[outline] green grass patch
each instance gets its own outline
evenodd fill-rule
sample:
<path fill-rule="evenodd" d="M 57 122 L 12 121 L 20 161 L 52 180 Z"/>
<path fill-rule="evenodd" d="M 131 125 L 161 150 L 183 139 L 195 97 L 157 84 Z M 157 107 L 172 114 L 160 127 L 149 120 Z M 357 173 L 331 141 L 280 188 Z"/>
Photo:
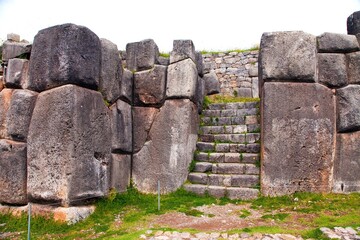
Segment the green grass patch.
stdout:
<path fill-rule="evenodd" d="M 241 211 L 240 214 L 241 212 L 240 218 L 245 218 L 251 215 L 251 212 L 249 210 L 243 209 L 245 210 L 241 210 Z"/>
<path fill-rule="evenodd" d="M 167 58 L 171 57 L 170 56 L 170 53 L 168 53 L 160 52 L 159 55 L 160 56 Z"/>
<path fill-rule="evenodd" d="M 227 103 L 244 102 L 242 103 L 249 102 L 259 102 L 260 100 L 260 98 L 254 98 L 236 97 L 232 96 L 218 95 L 219 94 L 215 95 L 206 96 L 204 100 L 204 108 L 207 108 L 207 106 L 213 103 Z"/>
<path fill-rule="evenodd" d="M 271 219 L 281 221 L 285 220 L 289 215 L 289 213 L 280 213 L 276 214 L 267 214 L 262 216 L 261 218 L 264 219 Z"/>

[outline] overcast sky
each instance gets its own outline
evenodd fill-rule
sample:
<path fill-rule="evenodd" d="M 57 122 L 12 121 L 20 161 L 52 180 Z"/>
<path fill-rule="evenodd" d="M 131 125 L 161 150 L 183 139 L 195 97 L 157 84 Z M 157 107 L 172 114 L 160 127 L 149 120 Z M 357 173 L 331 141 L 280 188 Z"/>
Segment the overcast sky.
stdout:
<path fill-rule="evenodd" d="M 162 52 L 171 51 L 173 39 L 192 39 L 197 50 L 224 50 L 249 48 L 259 43 L 263 32 L 301 30 L 318 36 L 324 32 L 347 33 L 346 22 L 348 16 L 354 12 L 360 10 L 360 0 L 125 0 L 60 0 L 0 0 L 0 38 L 5 40 L 8 33 L 14 32 L 20 34 L 21 38 L 32 42 L 34 37 L 39 30 L 55 25 L 66 23 L 72 23 L 88 27 L 101 38 L 105 38 L 117 44 L 120 50 L 125 49 L 127 43 L 150 38 L 154 39 Z"/>

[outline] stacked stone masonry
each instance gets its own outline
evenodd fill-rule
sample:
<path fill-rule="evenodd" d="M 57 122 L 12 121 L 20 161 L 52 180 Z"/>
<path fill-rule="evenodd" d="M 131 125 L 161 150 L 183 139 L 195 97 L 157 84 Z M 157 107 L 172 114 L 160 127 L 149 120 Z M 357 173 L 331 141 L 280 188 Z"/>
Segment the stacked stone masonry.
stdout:
<path fill-rule="evenodd" d="M 212 53 L 203 54 L 204 64 L 204 69 L 205 73 L 213 71 L 217 76 L 219 80 L 220 84 L 220 94 L 224 95 L 254 98 L 259 98 L 258 85 L 258 50 L 254 50 L 252 51 L 234 52 Z"/>
<path fill-rule="evenodd" d="M 127 44 L 126 65 L 122 60 L 116 45 L 107 39 L 101 39 L 88 28 L 72 24 L 64 24 L 41 30 L 35 37 L 33 44 L 19 41 L 20 35 L 9 34 L 8 39 L 4 44 L 2 57 L 4 76 L 1 80 L 0 113 L 0 204 L 24 205 L 30 202 L 42 204 L 56 204 L 65 207 L 84 204 L 89 200 L 107 195 L 110 189 L 115 189 L 119 192 L 126 191 L 132 178 L 135 187 L 142 192 L 153 193 L 157 191 L 158 182 L 161 182 L 161 193 L 168 193 L 176 190 L 185 182 L 196 144 L 199 119 L 205 94 L 218 93 L 219 85 L 216 76 L 203 73 L 202 55 L 197 52 L 191 40 L 176 40 L 169 61 L 164 61 L 159 56 L 158 48 L 152 39 Z"/>
<path fill-rule="evenodd" d="M 261 111 L 262 121 L 262 143 L 261 190 L 263 194 L 271 196 L 289 194 L 300 191 L 313 192 L 333 192 L 344 193 L 360 191 L 360 153 L 358 149 L 359 142 L 360 118 L 360 88 L 359 84 L 360 60 L 359 35 L 350 35 L 330 33 L 325 33 L 317 37 L 303 32 L 276 32 L 263 34 L 261 41 L 260 62 L 259 66 L 262 103 Z"/>
<path fill-rule="evenodd" d="M 260 168 L 259 169 L 260 162 L 259 155 L 260 147 L 259 143 L 260 139 L 259 108 L 259 102 L 250 102 L 240 103 L 227 103 L 210 104 L 207 109 L 203 111 L 199 133 L 199 138 L 197 144 L 197 151 L 194 157 L 194 168 L 188 177 L 190 183 L 185 185 L 185 189 L 201 195 L 208 194 L 218 198 L 227 196 L 231 199 L 252 199 L 257 197 L 259 193 L 258 189 L 260 182 L 259 178 Z"/>

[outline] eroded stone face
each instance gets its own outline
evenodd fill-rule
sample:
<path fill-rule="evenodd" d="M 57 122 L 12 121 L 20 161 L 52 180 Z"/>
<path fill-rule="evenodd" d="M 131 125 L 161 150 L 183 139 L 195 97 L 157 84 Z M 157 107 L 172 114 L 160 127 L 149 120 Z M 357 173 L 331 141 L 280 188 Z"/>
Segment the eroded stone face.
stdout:
<path fill-rule="evenodd" d="M 348 80 L 347 67 L 346 58 L 345 54 L 327 53 L 318 53 L 318 69 L 319 67 L 318 79 L 319 83 L 323 84 L 330 87 L 342 87 L 348 84 Z"/>
<path fill-rule="evenodd" d="M 138 42 L 128 43 L 126 46 L 126 58 L 127 68 L 132 71 L 140 71 L 150 69 L 156 64 L 157 64 L 159 56 L 159 51 L 157 46 L 153 39 L 148 39 Z"/>
<path fill-rule="evenodd" d="M 95 33 L 85 27 L 72 24 L 64 24 L 41 30 L 35 37 L 31 54 L 31 59 L 29 69 L 29 89 L 39 92 L 49 89 L 67 84 L 73 84 L 92 89 L 97 89 L 99 85 L 101 58 L 101 44 L 99 39 Z"/>
<path fill-rule="evenodd" d="M 139 152 L 135 153 L 133 157 L 133 180 L 135 185 L 141 192 L 156 193 L 158 181 L 160 181 L 161 189 L 161 193 L 166 193 L 174 191 L 182 185 L 186 179 L 188 174 L 188 167 L 193 157 L 193 153 L 195 149 L 197 139 L 198 115 L 195 104 L 190 101 L 191 100 L 167 100 L 156 116 L 150 129 L 148 138 L 146 142 Z"/>
<path fill-rule="evenodd" d="M 97 92 L 73 85 L 67 85 L 46 91 L 39 94 L 31 121 L 28 137 L 28 176 L 27 181 L 28 195 L 32 201 L 58 202 L 64 206 L 82 203 L 81 199 L 99 197 L 106 195 L 109 187 L 109 166 L 111 155 L 110 121 L 108 110 L 103 101 L 102 95 Z"/>
<path fill-rule="evenodd" d="M 174 40 L 173 43 L 173 49 L 170 54 L 170 64 L 187 59 L 188 58 L 189 58 L 195 63 L 197 59 L 195 49 L 195 47 L 192 41 L 193 40 Z"/>
<path fill-rule="evenodd" d="M 125 154 L 112 154 L 112 158 L 111 177 L 111 188 L 112 188 L 119 192 L 125 192 L 130 183 L 131 161 L 131 155 Z"/>
<path fill-rule="evenodd" d="M 28 74 L 29 65 L 29 61 L 25 59 L 18 59 L 14 58 L 16 59 L 10 59 L 8 63 L 7 71 L 5 81 L 5 86 L 9 88 L 27 88 Z"/>
<path fill-rule="evenodd" d="M 1 185 L 0 192 L 0 203 L 13 204 L 20 205 L 27 204 L 27 195 L 26 186 L 27 170 L 26 143 L 17 142 L 9 140 L 1 139 L 0 142 L 0 181 Z"/>
<path fill-rule="evenodd" d="M 355 36 L 351 35 L 342 34 L 330 33 L 325 33 L 317 37 L 318 49 L 319 52 L 338 53 L 344 53 L 358 51 L 359 49 L 359 45 L 357 40 Z"/>
<path fill-rule="evenodd" d="M 334 116 L 335 112 L 335 102 L 333 94 L 331 90 L 319 84 L 301 83 L 265 83 L 263 96 L 262 131 L 262 153 L 263 157 L 261 169 L 261 190 L 263 194 L 273 196 L 291 194 L 298 191 L 315 192 L 330 192 L 331 171 L 333 164 L 333 151 L 335 124 Z"/>
<path fill-rule="evenodd" d="M 360 33 L 360 11 L 357 11 L 350 15 L 347 20 L 347 30 L 348 34 L 355 35 L 359 33 Z"/>
<path fill-rule="evenodd" d="M 131 105 L 123 101 L 119 100 L 110 107 L 111 114 L 111 118 L 112 144 L 112 152 L 123 152 L 128 153 L 132 152 L 132 144 L 133 140 L 132 133 L 132 116 Z"/>
<path fill-rule="evenodd" d="M 359 149 L 360 141 L 360 132 L 354 132 L 352 133 L 347 133 L 337 134 L 336 149 L 336 155 L 334 165 L 334 176 L 333 191 L 339 193 L 346 193 L 360 191 L 360 147 Z"/>

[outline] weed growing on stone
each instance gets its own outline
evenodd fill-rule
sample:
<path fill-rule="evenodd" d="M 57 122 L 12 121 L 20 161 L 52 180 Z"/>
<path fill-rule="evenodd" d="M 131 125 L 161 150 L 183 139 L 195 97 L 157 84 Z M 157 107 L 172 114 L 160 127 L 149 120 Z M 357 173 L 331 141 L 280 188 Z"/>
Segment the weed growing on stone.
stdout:
<path fill-rule="evenodd" d="M 241 213 L 240 218 L 245 218 L 251 215 L 251 212 L 249 210 L 243 209 L 245 210 L 241 210 Z"/>

